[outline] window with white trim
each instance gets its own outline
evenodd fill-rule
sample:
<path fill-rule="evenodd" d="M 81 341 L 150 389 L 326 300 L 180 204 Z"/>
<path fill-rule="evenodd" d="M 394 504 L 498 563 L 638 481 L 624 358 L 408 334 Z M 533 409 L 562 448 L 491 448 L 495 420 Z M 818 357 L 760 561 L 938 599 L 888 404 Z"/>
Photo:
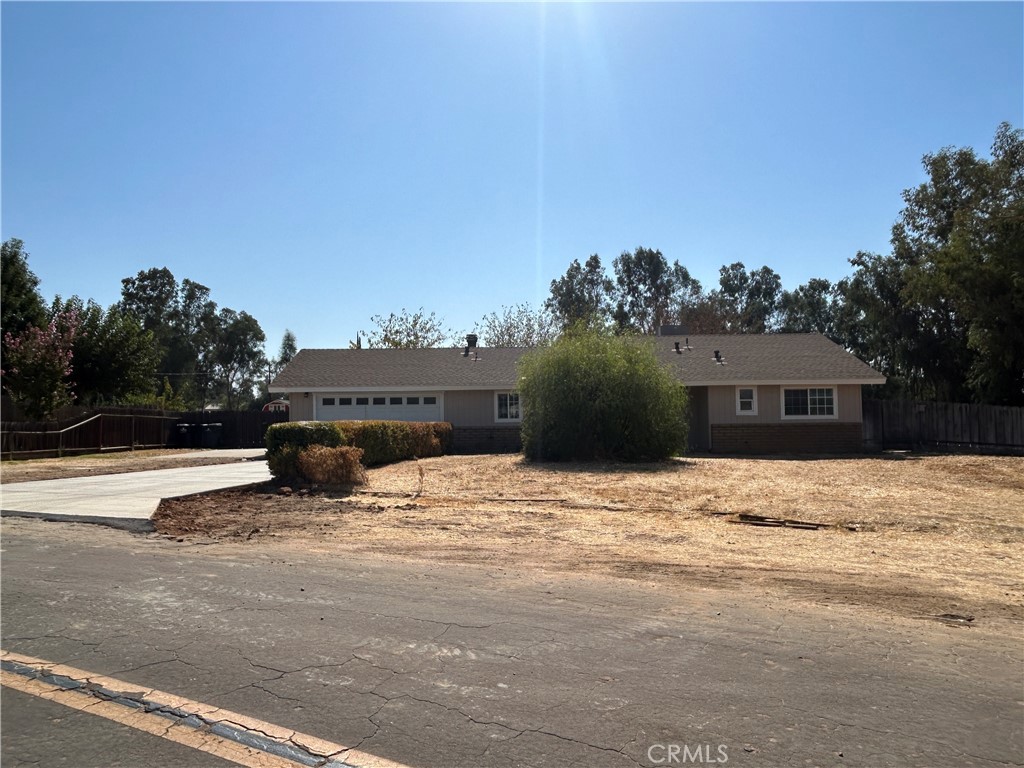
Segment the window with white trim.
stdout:
<path fill-rule="evenodd" d="M 335 397 L 323 397 L 322 400 L 322 406 L 333 406 L 335 403 Z"/>
<path fill-rule="evenodd" d="M 757 415 L 757 391 L 756 387 L 736 387 L 736 411 L 737 415 L 746 416 Z"/>
<path fill-rule="evenodd" d="M 831 387 L 810 388 L 783 388 L 783 418 L 810 418 L 821 417 L 832 418 L 836 417 L 835 402 L 835 390 Z"/>
<path fill-rule="evenodd" d="M 501 392 L 496 394 L 496 421 L 521 421 L 520 400 L 519 394 L 514 392 Z"/>

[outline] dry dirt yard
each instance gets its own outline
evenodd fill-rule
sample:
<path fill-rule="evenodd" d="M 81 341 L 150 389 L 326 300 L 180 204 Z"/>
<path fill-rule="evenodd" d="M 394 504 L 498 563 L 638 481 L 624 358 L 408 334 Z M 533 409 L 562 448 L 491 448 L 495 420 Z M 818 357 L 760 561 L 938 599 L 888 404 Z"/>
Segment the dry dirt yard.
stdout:
<path fill-rule="evenodd" d="M 517 456 L 450 456 L 370 469 L 368 485 L 348 492 L 299 488 L 290 493 L 271 484 L 164 501 L 153 520 L 160 534 L 200 543 L 224 542 L 251 547 L 271 542 L 285 547 L 513 569 L 538 569 L 644 580 L 662 589 L 729 588 L 780 598 L 856 605 L 906 617 L 934 618 L 947 614 L 974 619 L 961 625 L 1000 627 L 1019 634 L 1024 613 L 1024 459 L 1008 457 L 891 455 L 877 457 L 810 460 L 713 458 L 687 458 L 649 465 L 529 464 Z M 804 527 L 750 525 L 742 521 L 747 514 L 816 524 Z"/>

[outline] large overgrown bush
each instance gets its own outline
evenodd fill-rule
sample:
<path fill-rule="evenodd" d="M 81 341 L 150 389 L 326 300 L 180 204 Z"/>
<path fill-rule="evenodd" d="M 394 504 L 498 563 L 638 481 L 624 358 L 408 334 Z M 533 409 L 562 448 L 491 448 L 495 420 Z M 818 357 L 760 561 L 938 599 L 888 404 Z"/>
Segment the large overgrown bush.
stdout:
<path fill-rule="evenodd" d="M 452 429 L 451 424 L 440 422 L 362 421 L 335 422 L 345 436 L 345 443 L 363 449 L 363 462 L 366 467 L 418 458 L 444 455 L 450 449 Z"/>
<path fill-rule="evenodd" d="M 598 331 L 580 331 L 563 336 L 550 347 L 526 354 L 519 363 L 519 390 L 523 406 L 522 443 L 527 459 L 557 461 L 598 458 L 631 461 L 660 460 L 680 452 L 686 447 L 687 429 L 687 391 L 672 372 L 658 361 L 651 340 L 630 336 L 614 336 Z"/>

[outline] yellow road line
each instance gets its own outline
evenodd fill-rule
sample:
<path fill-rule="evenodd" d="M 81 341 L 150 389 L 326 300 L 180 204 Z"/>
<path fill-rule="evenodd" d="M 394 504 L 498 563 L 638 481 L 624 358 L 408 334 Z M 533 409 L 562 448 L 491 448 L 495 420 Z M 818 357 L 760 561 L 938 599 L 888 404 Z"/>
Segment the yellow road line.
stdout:
<path fill-rule="evenodd" d="M 0 659 L 30 668 L 41 674 L 69 678 L 96 688 L 144 699 L 157 705 L 196 715 L 207 721 L 257 733 L 261 737 L 360 768 L 410 768 L 403 764 L 241 714 L 155 689 L 149 689 L 124 681 L 0 649 Z M 297 762 L 250 747 L 207 731 L 172 721 L 160 715 L 98 698 L 93 695 L 0 669 L 0 685 L 99 716 L 148 733 L 212 754 L 248 768 L 296 768 Z"/>

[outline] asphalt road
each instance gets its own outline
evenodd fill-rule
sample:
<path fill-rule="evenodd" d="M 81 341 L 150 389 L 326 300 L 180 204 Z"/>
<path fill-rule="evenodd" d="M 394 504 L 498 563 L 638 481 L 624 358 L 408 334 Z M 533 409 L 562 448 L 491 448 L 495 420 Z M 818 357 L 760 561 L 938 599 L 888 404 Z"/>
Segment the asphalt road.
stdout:
<path fill-rule="evenodd" d="M 734 591 L 658 588 L 638 582 L 339 557 L 268 542 L 201 546 L 89 526 L 7 518 L 2 530 L 2 648 L 223 707 L 413 766 L 643 766 L 692 764 L 699 745 L 702 764 L 749 766 L 990 766 L 1024 764 L 1024 646 L 1019 629 L 960 628 L 835 606 L 830 608 Z M 127 758 L 145 751 L 147 766 L 177 764 L 156 738 L 121 731 L 100 718 L 53 709 L 5 688 L 2 715 L 3 764 L 101 766 L 121 743 Z M 220 765 L 193 753 L 182 765 Z"/>

